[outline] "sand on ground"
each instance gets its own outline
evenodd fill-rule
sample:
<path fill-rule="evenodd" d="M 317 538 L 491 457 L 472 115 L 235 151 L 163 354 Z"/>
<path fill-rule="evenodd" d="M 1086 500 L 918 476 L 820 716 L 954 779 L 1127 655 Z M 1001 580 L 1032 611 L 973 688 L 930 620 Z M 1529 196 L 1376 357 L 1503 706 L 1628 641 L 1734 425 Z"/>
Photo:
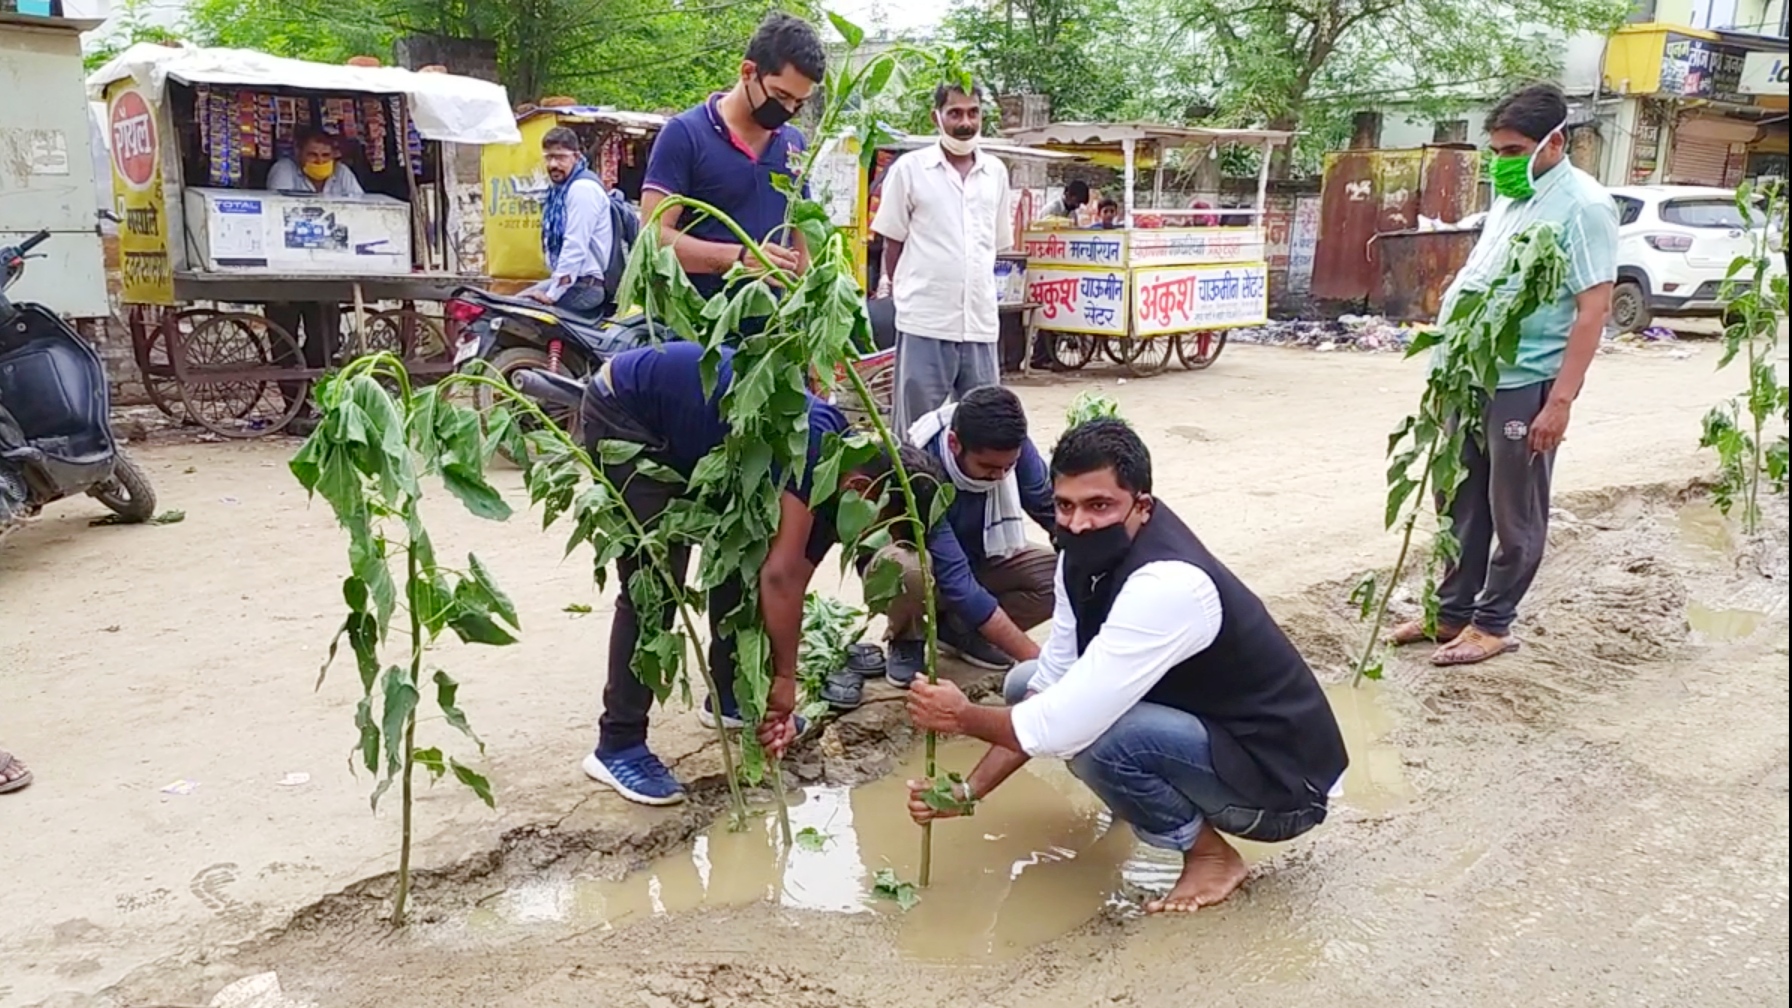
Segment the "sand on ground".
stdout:
<path fill-rule="evenodd" d="M 1572 505 L 1525 617 L 1541 637 L 1498 667 L 1445 678 L 1402 664 L 1386 688 L 1405 717 L 1397 738 L 1416 797 L 1396 813 L 1346 815 L 1273 865 L 1234 905 L 1188 920 L 1099 919 L 1004 966 L 956 968 L 906 960 L 887 939 L 887 916 L 826 917 L 767 906 L 674 915 L 610 933 L 507 940 L 499 957 L 389 938 L 365 920 L 294 914 L 393 866 L 398 835 L 394 807 L 368 813 L 369 781 L 347 769 L 357 685 L 349 668 L 313 684 L 339 613 L 345 544 L 326 507 L 308 502 L 284 466 L 296 442 L 150 443 L 133 449 L 180 524 L 91 528 L 92 501 L 63 502 L 0 545 L 0 743 L 32 764 L 38 783 L 1 801 L 0 1005 L 202 1003 L 228 981 L 266 967 L 322 1005 L 807 1004 L 1247 1004 L 1299 993 L 1348 1004 L 1758 1005 L 1787 997 L 1786 511 L 1772 511 L 1778 539 L 1709 556 L 1682 555 L 1678 496 L 1621 489 L 1684 485 L 1714 469 L 1696 443 L 1704 410 L 1736 389 L 1739 372 L 1715 373 L 1715 347 L 1682 344 L 1696 353 L 1616 353 L 1599 358 L 1557 467 L 1558 497 Z M 1381 523 L 1385 434 L 1416 398 L 1419 368 L 1396 357 L 1235 347 L 1212 370 L 1123 382 L 1112 371 L 1017 381 L 1046 446 L 1076 391 L 1097 386 L 1117 399 L 1154 449 L 1158 491 L 1274 609 L 1324 673 L 1335 674 L 1355 639 L 1340 602 L 1350 580 L 1393 556 Z M 443 647 L 500 793 L 495 814 L 449 786 L 424 790 L 417 805 L 424 866 L 466 865 L 520 832 L 547 836 L 571 818 L 606 824 L 623 844 L 669 814 L 630 808 L 579 775 L 598 704 L 611 596 L 595 592 L 586 556 L 561 560 L 561 538 L 527 516 L 488 524 L 443 504 L 430 513 L 441 553 L 477 551 L 525 614 L 522 642 L 506 649 Z M 1741 640 L 1707 641 L 1686 625 L 1688 602 L 1761 612 L 1762 622 Z M 706 736 L 687 711 L 657 717 L 655 745 L 670 762 L 701 759 Z M 520 479 L 506 472 L 502 485 L 520 507 Z M 825 589 L 857 594 L 824 569 Z"/>

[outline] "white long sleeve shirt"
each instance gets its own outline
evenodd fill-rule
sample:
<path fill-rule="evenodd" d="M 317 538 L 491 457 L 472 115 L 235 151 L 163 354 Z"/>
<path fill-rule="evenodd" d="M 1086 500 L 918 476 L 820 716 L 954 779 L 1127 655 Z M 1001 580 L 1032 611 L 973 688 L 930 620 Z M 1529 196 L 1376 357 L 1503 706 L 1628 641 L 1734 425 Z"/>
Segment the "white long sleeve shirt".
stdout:
<path fill-rule="evenodd" d="M 577 281 L 588 276 L 604 278 L 614 240 L 614 231 L 609 208 L 609 195 L 601 185 L 588 178 L 573 182 L 567 193 L 565 231 L 560 252 L 554 263 L 550 264 L 551 276 L 530 288 L 556 301 Z"/>
<path fill-rule="evenodd" d="M 1011 709 L 1012 724 L 1022 748 L 1030 756 L 1069 759 L 1089 746 L 1143 698 L 1171 668 L 1211 646 L 1222 628 L 1223 612 L 1219 593 L 1208 573 L 1184 561 L 1159 561 L 1142 565 L 1126 580 L 1097 636 L 1078 657 L 1076 617 L 1065 591 L 1061 558 L 1055 582 L 1055 605 L 1050 634 L 1028 688 L 1035 694 Z"/>

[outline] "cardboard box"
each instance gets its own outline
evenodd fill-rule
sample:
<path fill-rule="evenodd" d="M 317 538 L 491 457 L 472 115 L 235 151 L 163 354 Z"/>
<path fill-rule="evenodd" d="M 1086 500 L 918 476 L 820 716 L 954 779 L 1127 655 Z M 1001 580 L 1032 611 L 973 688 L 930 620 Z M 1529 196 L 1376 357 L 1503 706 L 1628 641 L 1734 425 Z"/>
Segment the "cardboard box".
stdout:
<path fill-rule="evenodd" d="M 186 221 L 202 271 L 215 272 L 317 273 L 337 276 L 368 275 L 403 275 L 411 273 L 411 210 L 406 202 L 379 195 L 346 198 L 216 189 L 186 190 Z"/>

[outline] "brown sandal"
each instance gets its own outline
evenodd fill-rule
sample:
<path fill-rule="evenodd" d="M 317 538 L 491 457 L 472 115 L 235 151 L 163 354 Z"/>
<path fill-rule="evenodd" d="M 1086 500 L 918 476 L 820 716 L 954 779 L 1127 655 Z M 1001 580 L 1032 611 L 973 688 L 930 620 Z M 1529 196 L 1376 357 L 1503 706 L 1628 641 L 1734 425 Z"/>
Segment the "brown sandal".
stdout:
<path fill-rule="evenodd" d="M 1520 650 L 1520 643 L 1513 636 L 1497 637 L 1471 625 L 1454 639 L 1443 645 L 1431 659 L 1433 665 L 1439 667 L 1451 667 L 1478 664 L 1499 656 Z"/>
<path fill-rule="evenodd" d="M 1411 620 L 1397 626 L 1389 635 L 1388 642 L 1392 645 L 1398 647 L 1428 642 L 1433 643 L 1443 643 L 1453 640 L 1462 633 L 1462 628 L 1454 628 L 1439 624 L 1435 635 L 1426 632 L 1423 620 Z"/>
<path fill-rule="evenodd" d="M 0 794 L 16 791 L 29 785 L 34 777 L 28 768 L 9 753 L 0 749 Z"/>

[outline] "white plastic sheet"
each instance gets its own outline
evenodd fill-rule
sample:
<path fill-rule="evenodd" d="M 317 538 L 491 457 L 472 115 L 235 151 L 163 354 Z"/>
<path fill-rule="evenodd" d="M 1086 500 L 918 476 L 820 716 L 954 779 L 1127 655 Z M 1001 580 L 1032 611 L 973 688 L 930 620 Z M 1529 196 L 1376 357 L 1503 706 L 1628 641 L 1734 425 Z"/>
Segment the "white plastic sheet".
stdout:
<path fill-rule="evenodd" d="M 406 96 L 418 132 L 428 140 L 479 145 L 522 142 L 506 92 L 503 86 L 463 76 L 440 73 L 418 73 L 398 68 L 341 66 L 278 57 L 252 50 L 184 47 L 174 48 L 142 42 L 122 52 L 87 78 L 90 99 L 101 100 L 107 87 L 120 80 L 134 80 L 153 100 L 162 101 L 169 78 L 188 84 L 218 84 L 254 87 L 286 87 L 331 92 L 355 92 Z"/>

